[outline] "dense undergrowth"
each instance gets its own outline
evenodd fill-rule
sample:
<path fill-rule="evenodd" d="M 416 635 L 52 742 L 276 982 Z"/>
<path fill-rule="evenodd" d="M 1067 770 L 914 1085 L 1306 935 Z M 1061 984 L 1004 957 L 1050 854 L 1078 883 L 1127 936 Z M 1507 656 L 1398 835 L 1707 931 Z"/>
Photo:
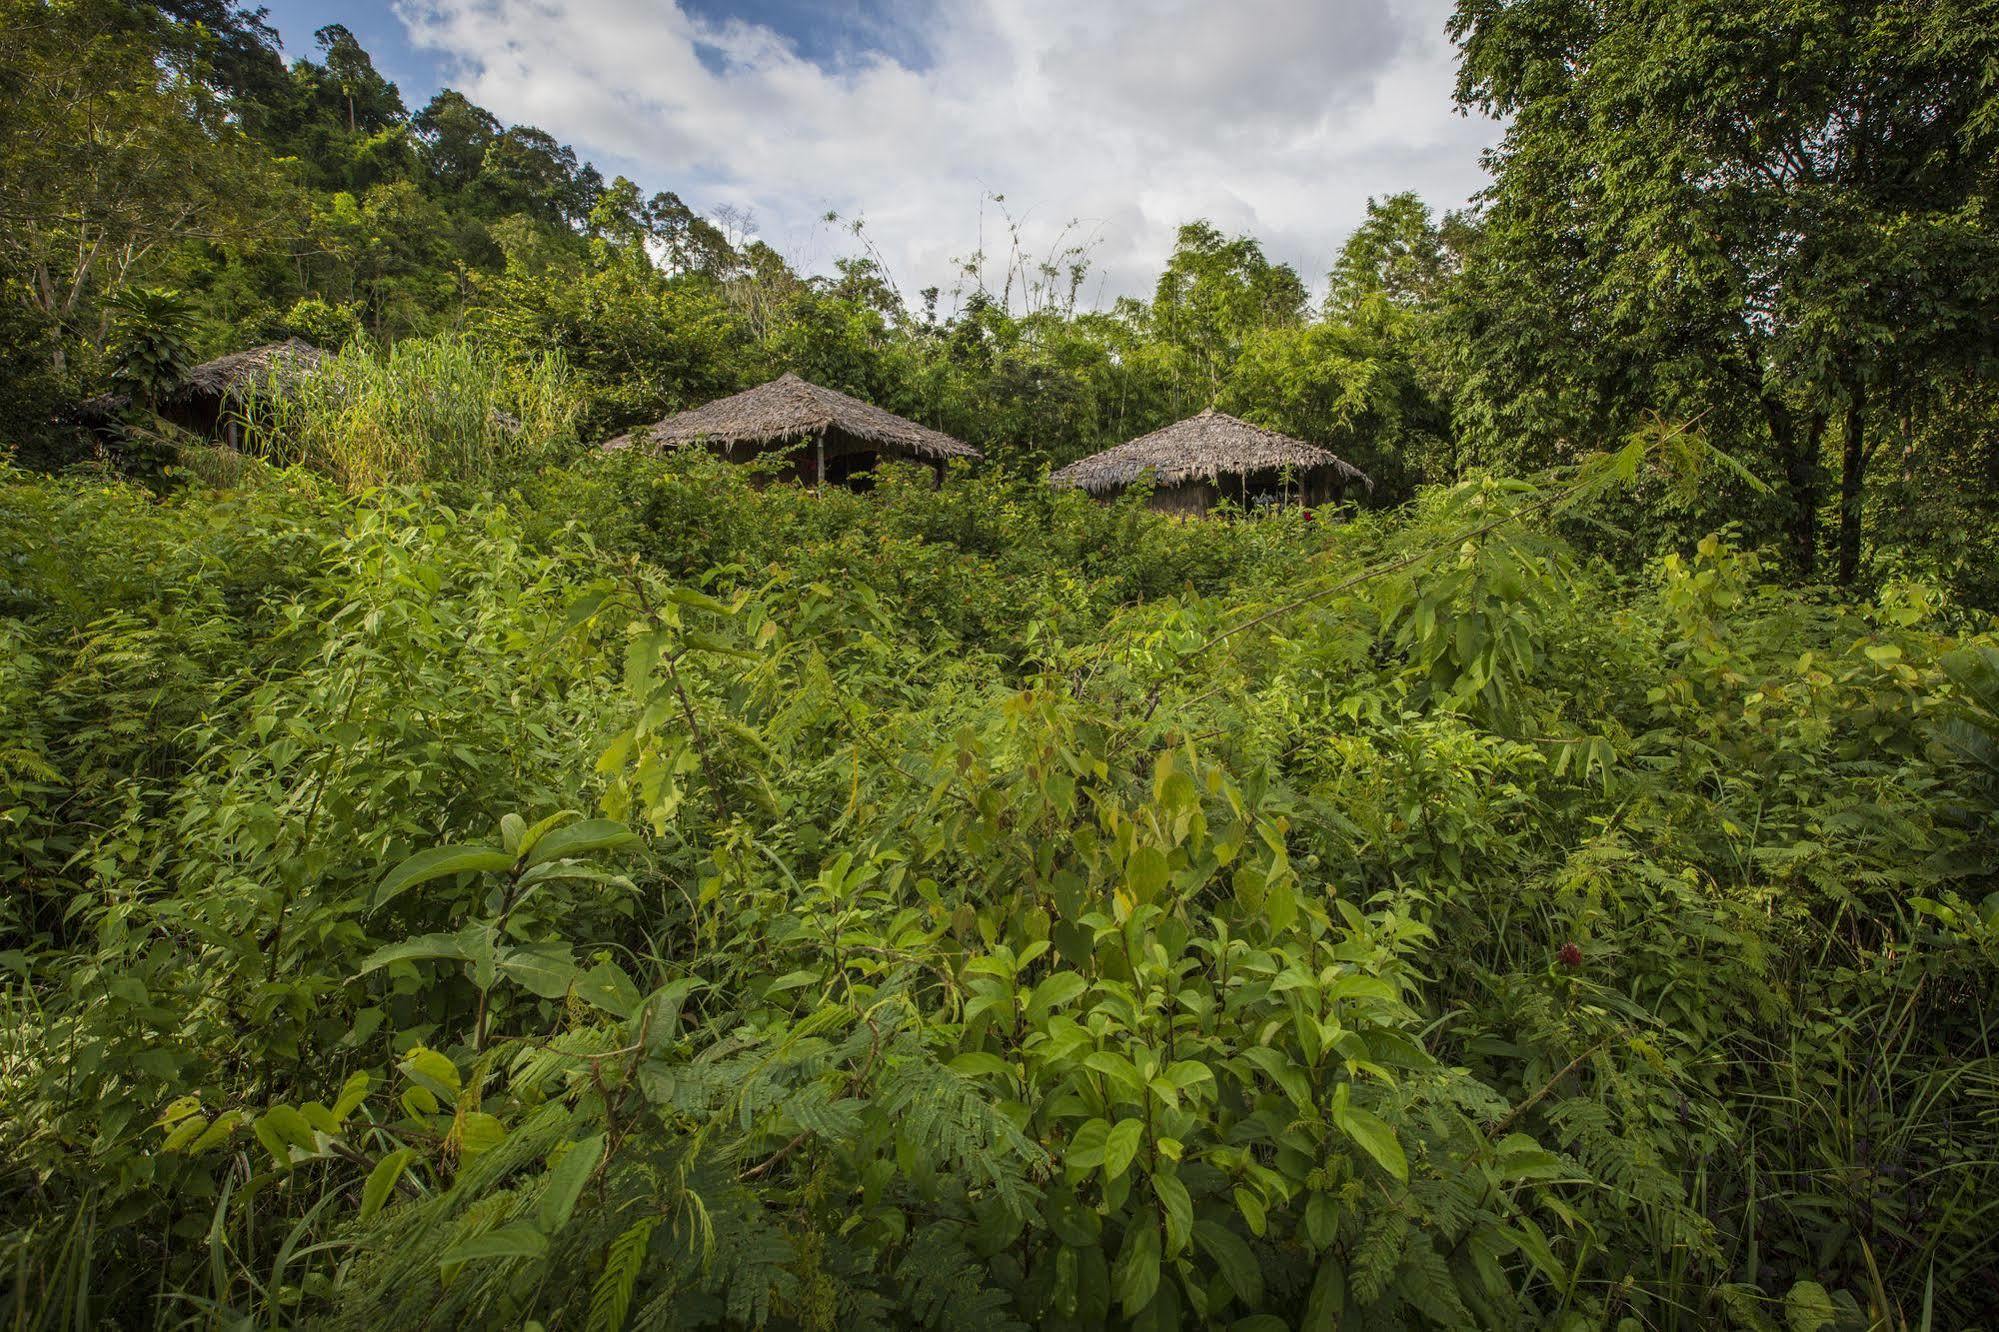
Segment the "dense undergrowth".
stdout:
<path fill-rule="evenodd" d="M 1431 490 L 1400 515 L 1181 525 L 998 474 L 819 497 L 713 466 L 618 459 L 524 469 L 488 497 L 401 486 L 346 495 L 293 471 L 157 497 L 121 481 L 0 474 L 0 1216 L 0 1297 L 10 1326 L 1055 1327 L 1969 1327 L 1999 1301 L 1992 1201 L 1999 1196 L 1999 904 L 1992 875 L 1999 651 L 1985 621 L 1906 584 L 1854 605 L 1779 586 L 1724 535 L 1636 572 L 1611 569 L 1562 538 L 1658 451 L 1637 447 L 1559 475 Z"/>

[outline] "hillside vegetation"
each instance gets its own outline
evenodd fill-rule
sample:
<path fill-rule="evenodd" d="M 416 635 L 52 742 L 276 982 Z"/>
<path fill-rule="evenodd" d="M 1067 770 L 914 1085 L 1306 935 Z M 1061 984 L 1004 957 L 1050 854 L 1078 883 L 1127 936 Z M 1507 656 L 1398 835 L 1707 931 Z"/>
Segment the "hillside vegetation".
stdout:
<path fill-rule="evenodd" d="M 828 217 L 825 271 L 794 267 L 736 207 L 643 190 L 447 88 L 414 109 L 341 25 L 288 62 L 262 12 L 222 0 L 0 0 L 0 1319 L 10 1328 L 1093 1329 L 1925 1332 L 1993 1326 L 1999 1291 L 1999 213 L 1999 17 L 1992 0 L 1765 0 L 1734 4 L 1460 0 L 1457 105 L 1503 122 L 1485 192 L 1441 217 L 1411 192 L 1382 196 L 1308 274 L 1195 218 L 1135 294 L 1092 308 L 1092 243 L 977 199 L 981 240 L 938 286 L 905 292 L 860 219 Z M 943 480 L 887 466 L 867 494 L 769 483 L 782 465 L 598 450 L 606 437 L 789 371 L 961 438 L 984 453 Z M 1212 407 L 1328 447 L 1374 480 L 1363 504 L 1168 520 L 1136 488 L 1105 504 L 1048 485 L 1050 469 Z M 287 336 L 328 353 L 316 376 L 253 385 L 225 449 L 180 427 L 193 365 Z"/>
<path fill-rule="evenodd" d="M 536 468 L 469 500 L 409 487 L 345 494 L 296 471 L 156 499 L 128 483 L 5 476 L 0 521 L 15 553 L 0 587 L 8 1007 L 1 1073 L 12 1321 L 367 1326 L 1412 1326 L 1965 1326 L 1990 1305 L 1999 1068 L 1992 1055 L 1999 648 L 1911 585 L 1857 603 L 1785 590 L 1727 535 L 1625 573 L 1571 543 L 1643 476 L 1667 485 L 1701 453 L 1679 435 L 1525 481 L 1466 480 L 1388 519 L 1181 524 L 999 475 L 891 482 L 867 496 L 756 487 L 722 465 L 618 458 Z"/>

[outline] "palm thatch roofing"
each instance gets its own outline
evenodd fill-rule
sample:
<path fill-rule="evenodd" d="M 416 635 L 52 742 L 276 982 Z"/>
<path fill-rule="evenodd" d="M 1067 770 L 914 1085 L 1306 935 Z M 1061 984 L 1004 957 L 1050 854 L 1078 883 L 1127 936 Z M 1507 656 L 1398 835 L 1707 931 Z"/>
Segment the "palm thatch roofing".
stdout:
<path fill-rule="evenodd" d="M 621 449 L 636 443 L 674 448 L 703 443 L 730 446 L 747 443 L 761 446 L 836 432 L 881 448 L 936 461 L 954 458 L 980 459 L 983 455 L 972 446 L 840 392 L 815 385 L 789 372 L 761 386 L 710 402 L 606 442 L 605 449 Z"/>
<path fill-rule="evenodd" d="M 269 383 L 288 387 L 321 368 L 330 354 L 296 337 L 221 356 L 190 369 L 181 391 L 184 396 L 203 395 L 225 396 L 241 394 Z"/>
<path fill-rule="evenodd" d="M 1330 468 L 1342 482 L 1358 482 L 1372 490 L 1372 481 L 1366 474 L 1322 448 L 1209 408 L 1197 415 L 1070 464 L 1051 474 L 1050 483 L 1100 495 L 1122 488 L 1150 471 L 1157 487 L 1168 488 L 1194 481 L 1214 482 L 1220 475 L 1236 475 L 1289 468 L 1300 473 Z"/>

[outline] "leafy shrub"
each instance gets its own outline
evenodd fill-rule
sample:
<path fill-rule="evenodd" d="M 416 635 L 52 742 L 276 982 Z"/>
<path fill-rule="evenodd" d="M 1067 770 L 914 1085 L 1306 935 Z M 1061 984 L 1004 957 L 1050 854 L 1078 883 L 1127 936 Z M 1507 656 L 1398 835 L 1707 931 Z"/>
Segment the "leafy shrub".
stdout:
<path fill-rule="evenodd" d="M 9 1316 L 22 1325 L 231 1319 L 333 1326 L 1422 1326 L 1805 1327 L 1967 1323 L 1990 1301 L 1995 938 L 1989 635 L 1952 636 L 1920 587 L 1834 604 L 1769 585 L 1755 556 L 1715 537 L 1629 577 L 1578 554 L 1554 529 L 1639 466 L 1636 450 L 1527 484 L 1473 478 L 1388 522 L 1181 524 L 999 475 L 816 496 L 694 460 L 595 459 L 522 473 L 504 503 L 394 487 L 353 496 L 290 472 L 249 490 L 154 500 L 123 486 L 4 477 L 0 527 L 51 535 L 0 571 L 0 804 L 10 830 L 1 1088 Z"/>

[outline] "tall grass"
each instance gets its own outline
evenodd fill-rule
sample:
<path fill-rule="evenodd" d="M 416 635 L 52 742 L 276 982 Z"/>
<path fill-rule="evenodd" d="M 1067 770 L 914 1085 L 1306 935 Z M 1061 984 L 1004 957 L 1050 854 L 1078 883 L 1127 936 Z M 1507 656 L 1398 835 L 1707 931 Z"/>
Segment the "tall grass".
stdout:
<path fill-rule="evenodd" d="M 525 365 L 508 363 L 456 336 L 404 340 L 385 350 L 355 345 L 331 359 L 315 374 L 283 380 L 272 378 L 255 386 L 242 403 L 248 450 L 281 465 L 306 467 L 353 489 L 398 482 L 441 481 L 491 484 L 504 470 L 573 443 L 577 401 L 570 370 L 559 354 L 545 355 Z"/>

